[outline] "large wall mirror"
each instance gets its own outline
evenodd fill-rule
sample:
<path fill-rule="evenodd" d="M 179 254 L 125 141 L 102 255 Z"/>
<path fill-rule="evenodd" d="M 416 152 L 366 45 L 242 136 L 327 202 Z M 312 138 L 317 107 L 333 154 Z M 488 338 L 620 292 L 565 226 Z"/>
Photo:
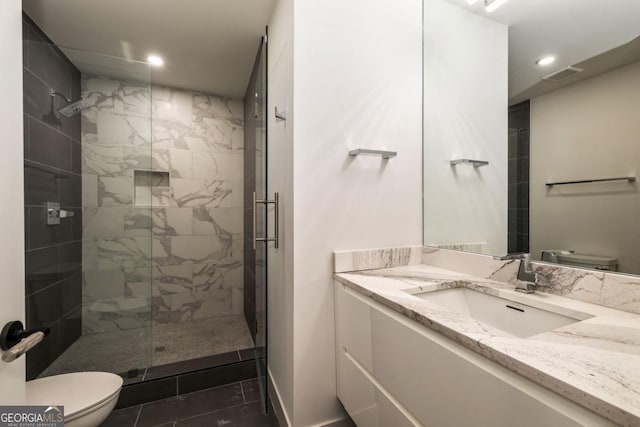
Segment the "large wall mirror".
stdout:
<path fill-rule="evenodd" d="M 582 267 L 640 274 L 640 192 L 636 179 L 640 163 L 640 0 L 597 1 L 593 0 L 424 0 L 424 245 L 496 255 L 530 251 L 533 259 Z"/>

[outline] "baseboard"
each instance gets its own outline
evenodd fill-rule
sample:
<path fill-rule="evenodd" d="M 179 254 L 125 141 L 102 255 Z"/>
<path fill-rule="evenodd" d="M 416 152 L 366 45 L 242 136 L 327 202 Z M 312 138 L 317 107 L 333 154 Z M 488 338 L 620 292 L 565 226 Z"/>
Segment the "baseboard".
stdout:
<path fill-rule="evenodd" d="M 347 418 L 343 418 L 331 421 L 325 424 L 322 424 L 322 427 L 356 427 L 356 425 L 347 415 Z"/>
<path fill-rule="evenodd" d="M 276 384 L 274 382 L 270 370 L 268 370 L 268 376 L 267 383 L 268 393 L 271 400 L 273 410 L 278 422 L 281 427 L 292 427 L 293 425 L 282 404 L 282 400 Z M 345 410 L 345 417 L 332 420 L 315 426 L 316 427 L 356 427 L 356 425 L 346 413 Z"/>
<path fill-rule="evenodd" d="M 268 394 L 271 400 L 272 406 L 275 415 L 279 423 L 280 427 L 291 427 L 292 425 L 291 421 L 282 404 L 281 396 L 278 390 L 277 386 L 273 380 L 272 375 L 270 370 L 268 368 L 268 375 L 267 382 Z"/>
<path fill-rule="evenodd" d="M 356 427 L 356 425 L 351 418 L 350 418 L 339 399 L 338 401 L 344 412 L 344 417 L 332 420 L 322 424 L 318 425 L 318 427 Z"/>

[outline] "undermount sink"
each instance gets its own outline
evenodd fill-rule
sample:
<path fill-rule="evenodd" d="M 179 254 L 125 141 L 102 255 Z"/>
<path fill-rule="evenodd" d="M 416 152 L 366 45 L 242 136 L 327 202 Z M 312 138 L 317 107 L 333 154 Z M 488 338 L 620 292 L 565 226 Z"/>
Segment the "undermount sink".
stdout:
<path fill-rule="evenodd" d="M 454 288 L 415 294 L 414 296 L 442 307 L 450 311 L 465 315 L 478 321 L 501 330 L 516 337 L 525 338 L 575 323 L 581 320 L 577 319 L 512 301 L 507 299 L 465 288 Z"/>

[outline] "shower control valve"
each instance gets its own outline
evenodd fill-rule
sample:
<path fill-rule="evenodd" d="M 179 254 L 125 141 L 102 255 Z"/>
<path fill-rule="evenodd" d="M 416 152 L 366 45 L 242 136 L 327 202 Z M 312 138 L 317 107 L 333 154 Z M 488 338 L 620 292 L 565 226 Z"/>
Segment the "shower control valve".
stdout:
<path fill-rule="evenodd" d="M 63 210 L 60 207 L 60 203 L 54 202 L 46 202 L 46 217 L 47 225 L 56 225 L 60 224 L 61 218 L 66 218 L 73 217 L 75 213 L 71 211 Z"/>

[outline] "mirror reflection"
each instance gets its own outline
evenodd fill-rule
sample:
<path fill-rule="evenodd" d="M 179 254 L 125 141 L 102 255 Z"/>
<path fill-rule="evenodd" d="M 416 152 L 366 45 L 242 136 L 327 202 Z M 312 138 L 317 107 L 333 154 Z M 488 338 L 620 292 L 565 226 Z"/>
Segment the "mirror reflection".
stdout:
<path fill-rule="evenodd" d="M 580 0 L 523 2 L 517 1 L 424 0 L 424 245 L 496 255 L 530 251 L 533 259 L 588 268 L 640 274 L 640 228 L 635 224 L 640 208 L 640 195 L 636 181 L 640 152 L 640 30 L 636 21 L 640 14 L 640 3 L 632 0 L 601 2 Z"/>

